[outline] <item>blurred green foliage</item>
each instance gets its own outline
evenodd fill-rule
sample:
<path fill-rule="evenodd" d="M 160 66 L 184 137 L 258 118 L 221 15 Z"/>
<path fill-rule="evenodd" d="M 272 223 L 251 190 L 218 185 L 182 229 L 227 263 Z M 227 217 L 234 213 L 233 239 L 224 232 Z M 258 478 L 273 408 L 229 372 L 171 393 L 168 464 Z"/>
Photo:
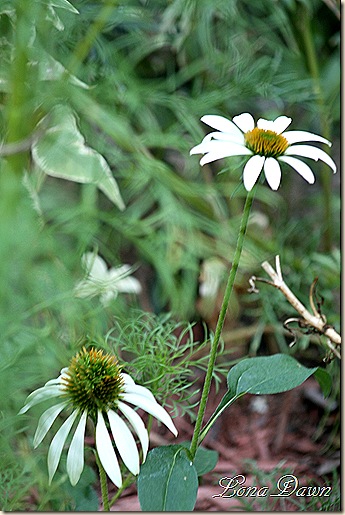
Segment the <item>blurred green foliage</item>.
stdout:
<path fill-rule="evenodd" d="M 293 128 L 314 131 L 333 140 L 332 156 L 339 165 L 340 34 L 337 3 L 318 0 L 125 0 L 92 1 L 88 0 L 2 0 L 0 7 L 0 140 L 4 143 L 0 150 L 0 329 L 2 396 L 0 412 L 2 508 L 8 510 L 85 509 L 80 492 L 85 487 L 85 498 L 93 495 L 85 482 L 78 494 L 78 506 L 66 503 L 68 485 L 65 477 L 48 488 L 44 445 L 33 453 L 31 444 L 36 422 L 34 416 L 20 418 L 16 415 L 28 393 L 54 376 L 86 340 L 100 341 L 114 326 L 114 318 L 124 320 L 130 307 L 158 313 L 169 311 L 179 320 L 199 318 L 196 303 L 201 262 L 216 255 L 230 265 L 245 194 L 241 181 L 242 159 L 200 168 L 197 159 L 188 152 L 206 132 L 199 120 L 203 114 L 219 114 L 230 117 L 245 111 L 270 119 L 282 114 L 293 117 Z M 260 263 L 280 254 L 285 278 L 292 290 L 307 304 L 310 284 L 319 276 L 319 290 L 325 299 L 322 309 L 332 324 L 339 328 L 340 235 L 338 178 L 318 164 L 312 165 L 318 179 L 312 188 L 296 175 L 285 173 L 278 194 L 259 184 L 235 292 L 243 306 L 233 323 L 236 328 L 261 323 L 255 339 L 245 336 L 240 354 L 265 346 L 265 327 L 273 325 L 275 347 L 287 353 L 289 337 L 282 331 L 281 321 L 291 315 L 291 308 L 277 292 L 260 290 L 260 298 L 246 294 L 249 276 L 260 273 Z M 39 168 L 30 150 L 45 132 L 38 123 L 61 105 L 72 112 L 86 145 L 105 158 L 122 195 L 125 210 L 97 189 L 97 179 L 86 185 L 58 178 Z M 144 294 L 137 299 L 122 295 L 105 310 L 97 299 L 76 299 L 73 287 L 83 276 L 81 254 L 96 247 L 111 267 L 123 262 L 138 265 L 136 276 L 142 282 Z M 54 166 L 67 174 L 64 143 L 58 139 Z M 316 359 L 322 359 L 323 351 L 317 346 Z M 300 351 L 307 352 L 308 342 Z M 19 152 L 12 149 L 19 142 Z"/>

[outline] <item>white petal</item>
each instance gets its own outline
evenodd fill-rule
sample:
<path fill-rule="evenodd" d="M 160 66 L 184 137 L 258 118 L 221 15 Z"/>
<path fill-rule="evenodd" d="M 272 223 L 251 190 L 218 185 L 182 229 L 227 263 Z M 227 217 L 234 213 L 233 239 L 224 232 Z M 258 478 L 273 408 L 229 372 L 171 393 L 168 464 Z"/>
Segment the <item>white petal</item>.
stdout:
<path fill-rule="evenodd" d="M 122 483 L 122 479 L 120 470 L 118 462 L 110 437 L 104 421 L 102 413 L 98 410 L 98 418 L 96 428 L 96 446 L 99 458 L 107 474 L 113 483 L 119 488 L 121 487 Z"/>
<path fill-rule="evenodd" d="M 201 143 L 206 143 L 214 139 L 222 141 L 227 141 L 242 145 L 244 145 L 245 141 L 243 133 L 236 127 L 237 133 L 233 134 L 226 132 L 212 132 L 206 135 L 203 139 Z"/>
<path fill-rule="evenodd" d="M 201 121 L 215 129 L 222 132 L 227 134 L 232 135 L 237 138 L 242 137 L 243 139 L 243 135 L 236 125 L 231 121 L 223 116 L 215 115 L 206 115 L 201 118 Z"/>
<path fill-rule="evenodd" d="M 54 437 L 49 448 L 48 455 L 48 464 L 49 480 L 50 484 L 55 473 L 58 466 L 63 448 L 64 445 L 70 430 L 78 414 L 78 410 L 75 410 L 66 420 L 60 428 Z"/>
<path fill-rule="evenodd" d="M 20 410 L 18 414 L 23 414 L 29 410 L 33 406 L 48 399 L 59 396 L 64 392 L 64 390 L 61 385 L 52 385 L 47 387 L 45 386 L 38 389 L 31 393 L 27 398 L 24 407 Z"/>
<path fill-rule="evenodd" d="M 165 411 L 163 407 L 159 405 L 156 401 L 154 402 L 143 396 L 132 393 L 127 393 L 123 395 L 123 400 L 130 403 L 135 405 L 141 408 L 152 415 L 168 427 L 169 430 L 177 437 L 177 431 L 171 419 L 169 414 Z"/>
<path fill-rule="evenodd" d="M 212 151 L 206 151 L 209 152 L 201 158 L 200 163 L 202 165 L 227 157 L 237 156 L 244 155 L 252 155 L 252 151 L 247 148 L 243 146 L 231 143 L 227 143 L 217 142 L 214 141 L 210 143 L 220 143 L 217 149 L 212 148 Z"/>
<path fill-rule="evenodd" d="M 292 143 L 307 141 L 318 141 L 324 143 L 325 143 L 329 146 L 333 145 L 332 144 L 329 140 L 318 135 L 309 132 L 303 131 L 299 131 L 295 130 L 297 131 L 288 131 L 281 134 L 285 137 L 289 144 L 294 144 Z"/>
<path fill-rule="evenodd" d="M 233 122 L 245 133 L 254 129 L 255 125 L 254 119 L 252 115 L 249 113 L 243 113 L 234 117 L 233 118 Z"/>
<path fill-rule="evenodd" d="M 126 424 L 113 410 L 109 410 L 107 414 L 115 444 L 124 463 L 129 470 L 133 475 L 137 475 L 139 472 L 139 456 L 137 447 L 133 436 Z"/>
<path fill-rule="evenodd" d="M 153 402 L 157 402 L 151 391 L 143 386 L 134 383 L 130 384 L 125 385 L 125 393 L 132 393 L 143 396 Z"/>
<path fill-rule="evenodd" d="M 271 189 L 276 191 L 279 187 L 281 180 L 281 170 L 280 166 L 278 162 L 275 158 L 269 157 L 265 160 L 264 166 L 264 170 L 266 179 Z"/>
<path fill-rule="evenodd" d="M 298 155 L 304 157 L 308 157 L 313 159 L 316 161 L 321 160 L 325 162 L 332 169 L 335 174 L 336 172 L 336 164 L 327 153 L 320 149 L 319 148 L 307 145 L 294 145 L 287 148 L 284 154 L 287 155 Z"/>
<path fill-rule="evenodd" d="M 85 410 L 82 415 L 79 422 L 71 442 L 69 450 L 67 456 L 67 472 L 72 486 L 75 486 L 79 480 L 81 474 L 83 470 L 84 464 L 84 442 L 85 430 L 87 415 L 87 411 Z"/>
<path fill-rule="evenodd" d="M 133 267 L 127 264 L 126 264 L 111 268 L 108 272 L 108 278 L 113 280 L 117 280 L 121 278 L 125 277 L 130 274 L 133 269 Z"/>
<path fill-rule="evenodd" d="M 146 429 L 144 423 L 138 414 L 130 407 L 123 403 L 124 402 L 119 401 L 117 406 L 118 408 L 128 420 L 131 424 L 133 428 L 138 436 L 142 447 L 143 453 L 143 461 L 145 461 L 147 454 L 148 450 L 149 442 L 148 434 Z"/>
<path fill-rule="evenodd" d="M 45 411 L 40 418 L 38 424 L 35 434 L 33 443 L 35 448 L 40 444 L 54 422 L 57 417 L 64 408 L 69 402 L 64 402 L 53 406 Z"/>
<path fill-rule="evenodd" d="M 244 185 L 247 191 L 250 191 L 256 183 L 261 172 L 264 164 L 265 158 L 264 156 L 255 155 L 249 159 L 244 168 L 243 175 L 243 179 Z"/>
<path fill-rule="evenodd" d="M 110 302 L 112 299 L 116 299 L 118 293 L 116 289 L 110 289 L 101 294 L 100 299 L 100 300 L 104 307 L 108 306 Z"/>
<path fill-rule="evenodd" d="M 218 159 L 234 155 L 248 155 L 253 153 L 243 144 L 239 144 L 228 141 L 220 140 L 211 140 L 200 144 L 194 147 L 190 151 L 190 155 L 197 154 L 215 153 L 223 154 L 216 158 Z"/>
<path fill-rule="evenodd" d="M 303 162 L 293 157 L 283 156 L 282 156 L 278 158 L 278 159 L 288 164 L 296 170 L 309 184 L 313 184 L 315 181 L 315 177 L 310 167 Z"/>
<path fill-rule="evenodd" d="M 101 257 L 94 253 L 88 252 L 83 255 L 82 260 L 83 264 L 90 276 L 96 279 L 100 279 L 100 280 L 104 279 L 107 274 L 107 267 L 105 261 Z"/>
<path fill-rule="evenodd" d="M 118 290 L 118 291 L 123 292 L 139 294 L 142 290 L 140 282 L 135 278 L 133 277 L 125 277 L 127 278 L 119 279 L 116 285 Z"/>
<path fill-rule="evenodd" d="M 121 375 L 125 384 L 135 384 L 134 380 L 132 378 L 129 374 L 123 373 L 121 373 Z"/>
<path fill-rule="evenodd" d="M 209 139 L 207 142 L 203 142 L 193 147 L 190 151 L 190 155 L 201 154 L 208 152 L 208 145 L 210 141 Z"/>
<path fill-rule="evenodd" d="M 46 382 L 44 386 L 59 385 L 61 386 L 61 380 L 62 376 L 61 374 L 58 378 L 52 379 Z"/>
<path fill-rule="evenodd" d="M 259 119 L 257 123 L 257 127 L 264 130 L 270 130 L 278 134 L 282 133 L 287 127 L 291 124 L 292 120 L 291 118 L 284 116 L 280 116 L 273 121 L 269 121 L 264 119 Z"/>

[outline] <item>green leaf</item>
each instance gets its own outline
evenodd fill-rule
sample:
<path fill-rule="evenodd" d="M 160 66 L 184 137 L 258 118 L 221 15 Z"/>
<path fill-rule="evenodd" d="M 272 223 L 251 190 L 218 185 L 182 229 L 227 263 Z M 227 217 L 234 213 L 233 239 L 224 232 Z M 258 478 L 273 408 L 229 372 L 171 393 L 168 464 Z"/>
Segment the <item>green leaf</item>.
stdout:
<path fill-rule="evenodd" d="M 171 445 L 156 448 L 150 451 L 145 462 L 141 467 L 137 482 L 139 500 L 142 511 L 192 511 L 195 505 L 197 495 L 198 483 L 198 479 L 196 468 L 187 456 L 185 448 L 180 445 Z"/>
<path fill-rule="evenodd" d="M 34 55 L 36 56 L 38 64 L 39 76 L 39 80 L 46 81 L 54 81 L 63 79 L 68 80 L 71 84 L 75 85 L 84 89 L 90 89 L 88 85 L 82 81 L 72 74 L 70 74 L 64 66 L 41 48 L 39 48 Z M 34 49 L 33 53 L 36 51 Z"/>
<path fill-rule="evenodd" d="M 196 469 L 197 473 L 199 477 L 213 470 L 216 465 L 218 461 L 219 456 L 218 452 L 207 448 L 199 446 L 196 452 L 195 458 L 193 463 Z M 179 445 L 189 449 L 191 442 L 185 441 L 187 442 L 181 442 Z"/>
<path fill-rule="evenodd" d="M 275 394 L 290 390 L 298 386 L 319 369 L 317 368 L 307 368 L 302 365 L 293 358 L 285 354 L 274 354 L 276 355 L 265 357 L 256 357 L 245 359 L 240 362 L 230 369 L 227 378 L 228 390 L 208 422 L 202 431 L 199 440 L 201 442 L 211 427 L 224 410 L 230 406 L 236 400 L 246 393 L 255 394 Z"/>
<path fill-rule="evenodd" d="M 316 371 L 318 367 L 312 368 L 307 368 L 302 365 L 292 357 L 285 354 L 276 354 L 268 357 L 257 357 L 245 359 L 240 362 L 230 370 L 227 377 L 228 391 L 237 396 L 247 393 L 256 394 L 274 394 L 290 390 L 298 386 L 302 383 Z"/>
<path fill-rule="evenodd" d="M 88 183 L 95 184 L 121 211 L 125 207 L 117 184 L 107 163 L 103 156 L 86 145 L 84 138 L 78 129 L 76 118 L 71 109 L 66 106 L 59 105 L 55 107 L 41 123 L 48 123 L 49 127 L 38 141 L 32 145 L 32 154 L 35 164 L 48 175 L 81 183 Z"/>
<path fill-rule="evenodd" d="M 324 369 L 319 367 L 315 372 L 314 374 L 315 378 L 318 382 L 323 393 L 324 397 L 328 397 L 331 391 L 332 385 L 332 380 L 331 376 L 328 371 Z"/>

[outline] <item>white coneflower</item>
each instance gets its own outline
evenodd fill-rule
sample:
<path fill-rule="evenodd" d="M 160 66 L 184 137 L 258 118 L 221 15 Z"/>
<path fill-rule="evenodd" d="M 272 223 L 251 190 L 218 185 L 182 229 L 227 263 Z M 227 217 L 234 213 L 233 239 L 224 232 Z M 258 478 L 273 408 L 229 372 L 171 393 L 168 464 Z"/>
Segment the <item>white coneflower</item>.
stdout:
<path fill-rule="evenodd" d="M 133 271 L 133 267 L 126 264 L 113 268 L 108 269 L 106 263 L 101 257 L 94 253 L 88 252 L 82 256 L 82 263 L 87 273 L 87 277 L 76 285 L 75 290 L 76 296 L 84 298 L 100 295 L 100 299 L 104 306 L 108 305 L 111 300 L 117 297 L 118 292 L 131 293 L 137 294 L 141 292 L 141 285 L 137 279 L 129 276 Z"/>
<path fill-rule="evenodd" d="M 227 157 L 246 155 L 251 156 L 244 167 L 243 176 L 244 185 L 247 191 L 251 190 L 257 181 L 263 168 L 268 185 L 274 190 L 278 190 L 281 180 L 281 170 L 280 163 L 284 162 L 293 168 L 310 184 L 314 183 L 315 179 L 313 172 L 307 164 L 293 156 L 298 156 L 310 158 L 316 161 L 322 160 L 336 173 L 336 165 L 327 153 L 316 147 L 297 143 L 312 141 L 325 143 L 331 147 L 331 142 L 320 136 L 306 131 L 285 131 L 293 119 L 282 115 L 273 121 L 259 119 L 256 128 L 254 119 L 250 113 L 242 113 L 231 120 L 217 115 L 205 115 L 200 120 L 219 131 L 208 134 L 200 144 L 191 149 L 190 154 L 205 154 L 200 161 L 201 165 Z"/>
<path fill-rule="evenodd" d="M 127 424 L 129 424 L 138 437 L 141 444 L 144 462 L 148 451 L 148 433 L 142 420 L 138 414 L 128 403 L 143 409 L 167 426 L 176 437 L 177 431 L 168 413 L 157 402 L 152 394 L 147 388 L 137 385 L 129 375 L 122 372 L 115 357 L 100 350 L 83 348 L 72 360 L 69 367 L 62 369 L 60 377 L 47 382 L 44 387 L 37 389 L 28 396 L 25 406 L 18 413 L 23 414 L 33 406 L 48 399 L 56 398 L 59 402 L 45 411 L 40 418 L 34 438 L 34 446 L 38 447 L 58 416 L 65 409 L 72 412 L 58 430 L 53 438 L 48 451 L 48 462 L 49 482 L 53 478 L 59 463 L 62 451 L 73 425 L 78 422 L 67 453 L 67 472 L 72 486 L 78 482 L 84 466 L 84 438 L 87 418 L 91 418 L 95 426 L 95 443 L 100 462 L 112 482 L 119 488 L 123 483 L 115 448 L 129 471 L 135 475 L 139 474 L 139 455 L 136 443 L 132 433 Z"/>

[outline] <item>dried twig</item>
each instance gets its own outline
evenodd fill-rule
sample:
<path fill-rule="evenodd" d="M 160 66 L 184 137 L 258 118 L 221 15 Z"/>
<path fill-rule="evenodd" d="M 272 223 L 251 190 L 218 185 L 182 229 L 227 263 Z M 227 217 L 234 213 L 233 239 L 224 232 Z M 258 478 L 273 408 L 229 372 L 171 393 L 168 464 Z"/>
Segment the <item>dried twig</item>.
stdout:
<path fill-rule="evenodd" d="M 333 327 L 327 324 L 326 317 L 320 311 L 316 309 L 313 299 L 313 293 L 317 280 L 314 281 L 310 290 L 310 300 L 312 313 L 300 302 L 284 281 L 282 275 L 279 256 L 276 256 L 276 270 L 266 261 L 262 263 L 262 267 L 270 277 L 271 281 L 265 279 L 252 276 L 249 282 L 251 286 L 249 292 L 258 292 L 255 283 L 257 281 L 267 283 L 279 289 L 284 295 L 288 301 L 300 315 L 302 319 L 290 319 L 286 322 L 294 321 L 299 323 L 300 327 L 302 327 L 326 336 L 327 345 L 334 355 L 341 359 L 340 353 L 335 347 L 341 345 L 341 337 Z"/>

